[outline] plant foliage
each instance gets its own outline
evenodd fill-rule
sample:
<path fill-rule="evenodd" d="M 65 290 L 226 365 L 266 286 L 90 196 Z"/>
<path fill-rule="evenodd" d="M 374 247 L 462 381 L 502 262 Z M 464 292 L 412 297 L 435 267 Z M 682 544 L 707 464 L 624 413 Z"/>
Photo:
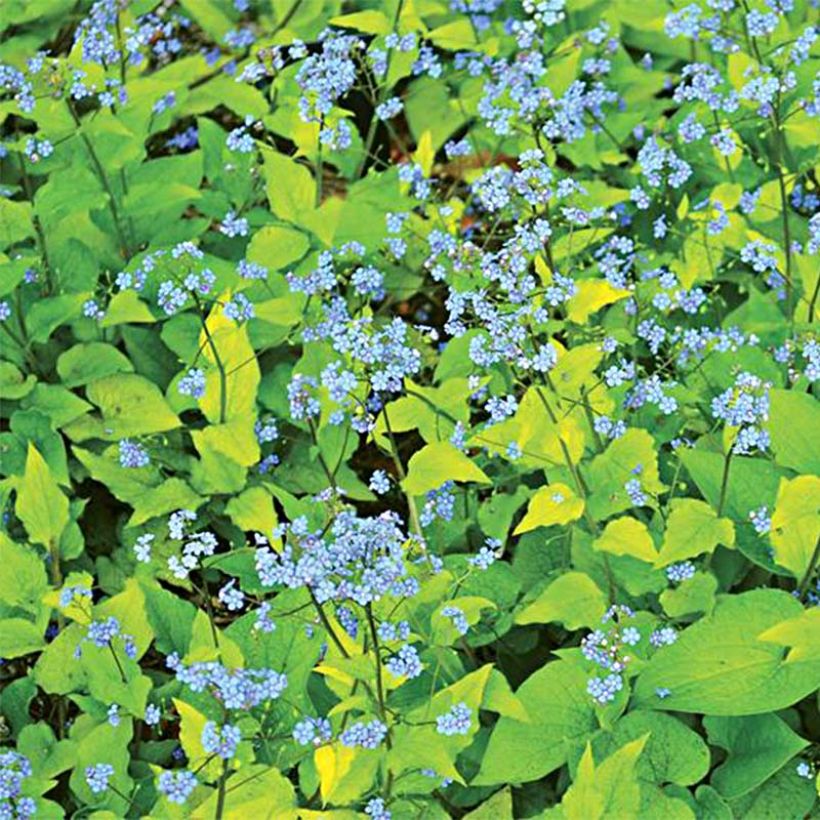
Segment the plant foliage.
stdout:
<path fill-rule="evenodd" d="M 820 11 L 813 0 L 26 0 L 0 2 L 0 455 L 0 817 L 197 818 L 566 818 L 800 818 L 815 815 L 820 757 L 820 583 L 819 257 Z"/>

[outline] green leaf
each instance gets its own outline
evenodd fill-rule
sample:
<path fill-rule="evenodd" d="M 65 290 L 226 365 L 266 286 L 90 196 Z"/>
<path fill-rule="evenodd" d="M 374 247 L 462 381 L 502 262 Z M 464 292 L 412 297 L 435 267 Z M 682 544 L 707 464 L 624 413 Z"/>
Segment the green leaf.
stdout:
<path fill-rule="evenodd" d="M 300 260 L 310 248 L 310 242 L 307 236 L 301 231 L 286 226 L 264 226 L 253 235 L 246 252 L 247 259 L 273 270 L 281 270 Z"/>
<path fill-rule="evenodd" d="M 591 578 L 584 573 L 571 571 L 557 577 L 535 599 L 524 606 L 514 619 L 516 624 L 561 622 L 569 630 L 597 626 L 607 608 L 607 598 Z"/>
<path fill-rule="evenodd" d="M 743 456 L 734 456 L 732 460 L 724 506 L 724 515 L 736 522 L 748 522 L 749 512 L 763 505 L 773 506 L 779 483 L 779 475 L 770 462 Z M 718 507 L 724 459 L 720 453 L 685 448 L 680 454 L 681 461 L 702 494 L 714 509 Z"/>
<path fill-rule="evenodd" d="M 100 323 L 101 327 L 106 328 L 128 323 L 150 324 L 156 321 L 147 304 L 140 299 L 136 291 L 128 289 L 119 292 L 112 297 L 106 308 L 104 317 Z"/>
<path fill-rule="evenodd" d="M 592 701 L 586 691 L 587 675 L 580 666 L 565 660 L 548 663 L 529 677 L 515 693 L 531 718 L 527 723 L 503 716 L 494 728 L 482 760 L 481 769 L 472 782 L 472 786 L 526 782 L 540 779 L 566 763 L 572 748 L 584 743 L 599 727 Z"/>
<path fill-rule="evenodd" d="M 715 596 L 718 586 L 718 581 L 712 573 L 697 572 L 693 577 L 685 580 L 676 587 L 665 590 L 660 594 L 660 602 L 667 615 L 672 618 L 677 618 L 698 613 L 709 613 L 713 610 L 715 603 Z"/>
<path fill-rule="evenodd" d="M 134 368 L 130 361 L 121 352 L 111 345 L 99 342 L 91 342 L 76 345 L 60 355 L 57 361 L 57 371 L 65 387 L 76 387 L 116 373 L 127 372 L 133 372 Z"/>
<path fill-rule="evenodd" d="M 593 544 L 594 549 L 612 554 L 617 556 L 626 555 L 648 562 L 654 562 L 658 555 L 652 538 L 645 524 L 632 517 L 625 516 L 609 522 L 606 526 L 603 533 Z"/>
<path fill-rule="evenodd" d="M 706 717 L 704 723 L 710 743 L 728 751 L 728 759 L 713 771 L 710 782 L 727 800 L 742 796 L 764 782 L 807 746 L 808 742 L 792 731 L 786 723 L 773 713 L 741 717 Z"/>
<path fill-rule="evenodd" d="M 808 570 L 820 536 L 820 478 L 813 475 L 804 475 L 791 480 L 781 479 L 774 511 L 772 515 L 770 537 L 776 563 L 786 568 L 800 580 Z"/>
<path fill-rule="evenodd" d="M 785 708 L 815 690 L 820 674 L 820 657 L 787 661 L 779 645 L 759 639 L 761 633 L 783 621 L 797 616 L 803 608 L 792 595 L 780 590 L 761 589 L 720 598 L 714 612 L 683 631 L 675 644 L 659 649 L 639 675 L 634 697 L 637 704 L 651 708 L 719 715 L 748 715 Z M 670 696 L 660 699 L 655 693 L 661 687 L 670 689 Z"/>
<path fill-rule="evenodd" d="M 20 370 L 14 365 L 8 362 L 0 361 L 0 392 L 7 401 L 17 400 L 29 394 L 34 388 L 37 381 L 35 375 L 29 374 L 24 377 Z"/>
<path fill-rule="evenodd" d="M 647 735 L 627 744 L 610 756 L 600 765 L 596 767 L 592 753 L 592 747 L 588 744 L 579 766 L 576 778 L 561 802 L 566 820 L 621 820 L 626 817 L 636 817 L 640 801 L 640 788 L 636 774 L 636 765 L 646 743 Z"/>
<path fill-rule="evenodd" d="M 30 621 L 21 618 L 6 617 L 0 620 L 0 657 L 9 659 L 14 658 L 38 651 L 46 645 L 43 630 Z"/>
<path fill-rule="evenodd" d="M 810 817 L 817 798 L 816 786 L 811 780 L 801 777 L 795 772 L 794 767 L 789 766 L 783 768 L 761 786 L 749 793 L 729 802 L 734 818 L 754 818 L 754 820 L 783 820 L 783 818 L 801 818 Z"/>
<path fill-rule="evenodd" d="M 281 219 L 296 225 L 304 224 L 305 216 L 313 212 L 316 192 L 316 182 L 308 169 L 287 155 L 272 151 L 265 151 L 262 172 L 265 178 L 267 195 L 273 213 Z"/>
<path fill-rule="evenodd" d="M 373 10 L 374 11 L 364 11 L 341 15 L 331 18 L 328 22 L 332 25 L 344 28 L 348 28 L 355 29 L 370 34 L 388 34 L 391 30 L 392 26 L 386 15 L 382 12 Z"/>
<path fill-rule="evenodd" d="M 4 249 L 33 235 L 32 210 L 30 203 L 13 201 L 7 197 L 1 197 L 0 202 L 0 249 Z"/>
<path fill-rule="evenodd" d="M 421 495 L 440 486 L 446 481 L 491 483 L 489 477 L 469 458 L 449 442 L 438 442 L 424 446 L 410 458 L 407 475 L 402 485 L 406 492 L 413 495 Z"/>
<path fill-rule="evenodd" d="M 655 567 L 664 567 L 672 563 L 705 553 L 711 553 L 719 543 L 730 548 L 734 545 L 735 535 L 733 522 L 726 518 L 718 518 L 716 513 L 707 503 L 694 499 L 679 499 L 674 499 L 670 505 L 671 511 L 668 517 L 665 535 L 661 550 L 655 561 Z"/>
<path fill-rule="evenodd" d="M 770 402 L 769 428 L 771 439 L 771 446 L 778 464 L 805 473 L 820 473 L 820 436 L 815 434 L 820 427 L 820 410 L 816 398 L 809 394 L 779 389 L 769 390 Z"/>
<path fill-rule="evenodd" d="M 706 777 L 710 767 L 710 751 L 700 735 L 677 718 L 662 713 L 639 709 L 630 712 L 617 720 L 612 731 L 602 733 L 591 742 L 596 756 L 601 757 L 608 755 L 628 742 L 648 735 L 646 746 L 636 767 L 637 779 L 659 785 L 674 783 L 684 786 L 691 786 Z"/>
<path fill-rule="evenodd" d="M 23 523 L 31 541 L 51 549 L 56 546 L 69 520 L 69 502 L 60 489 L 48 465 L 34 446 L 29 444 L 24 477 L 18 481 L 15 509 L 17 515 Z"/>

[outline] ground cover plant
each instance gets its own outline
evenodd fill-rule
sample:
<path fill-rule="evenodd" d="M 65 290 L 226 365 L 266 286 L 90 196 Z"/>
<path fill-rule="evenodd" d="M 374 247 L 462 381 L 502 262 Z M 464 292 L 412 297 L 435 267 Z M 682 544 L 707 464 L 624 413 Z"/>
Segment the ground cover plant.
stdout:
<path fill-rule="evenodd" d="M 820 289 L 820 9 L 806 0 L 7 0 L 0 4 L 0 502 L 0 817 L 153 818 L 619 818 L 798 818 L 815 816 L 820 748 L 820 587 L 818 581 Z"/>

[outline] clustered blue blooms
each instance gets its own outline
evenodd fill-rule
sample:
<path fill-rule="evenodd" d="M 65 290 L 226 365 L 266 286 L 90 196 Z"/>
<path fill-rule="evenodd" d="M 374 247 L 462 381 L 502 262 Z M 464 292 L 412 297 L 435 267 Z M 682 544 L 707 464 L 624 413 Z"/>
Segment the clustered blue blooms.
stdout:
<path fill-rule="evenodd" d="M 101 649 L 108 648 L 116 655 L 115 640 L 117 646 L 121 645 L 126 656 L 131 659 L 136 658 L 137 648 L 133 636 L 124 632 L 120 622 L 114 615 L 102 620 L 94 620 L 88 626 L 87 632 L 80 643 L 75 648 L 75 658 L 80 658 L 82 654 L 82 644 L 88 642 Z"/>
<path fill-rule="evenodd" d="M 252 669 L 243 668 L 235 669 L 228 668 L 215 661 L 202 662 L 185 665 L 176 654 L 172 652 L 167 658 L 166 662 L 169 669 L 173 670 L 178 681 L 186 685 L 194 692 L 208 692 L 226 709 L 248 710 L 278 698 L 287 686 L 287 676 L 270 668 Z"/>
<path fill-rule="evenodd" d="M 22 795 L 23 781 L 31 776 L 33 771 L 32 766 L 27 757 L 13 750 L 8 750 L 0 753 L 0 817 L 7 818 L 19 818 L 23 820 L 35 816 L 37 807 L 34 798 Z"/>
<path fill-rule="evenodd" d="M 739 428 L 732 449 L 736 454 L 747 454 L 757 450 L 765 451 L 769 446 L 770 440 L 769 432 L 765 427 L 769 417 L 769 389 L 771 385 L 756 375 L 746 372 L 741 372 L 736 376 L 735 384 L 712 400 L 712 413 L 715 418 L 722 420 L 729 426 Z"/>
<path fill-rule="evenodd" d="M 472 727 L 472 711 L 465 703 L 461 702 L 451 707 L 447 712 L 436 717 L 436 731 L 440 734 L 445 736 L 462 735 L 467 735 Z"/>
<path fill-rule="evenodd" d="M 348 510 L 343 510 L 336 517 L 326 533 L 309 531 L 305 519 L 296 519 L 283 529 L 288 541 L 281 551 L 272 550 L 262 535 L 257 537 L 256 568 L 260 581 L 266 588 L 277 585 L 293 589 L 308 587 L 319 602 L 351 600 L 363 606 L 386 596 L 411 597 L 418 591 L 418 580 L 410 574 L 410 569 L 405 559 L 405 544 L 407 539 L 400 526 L 401 521 L 397 514 L 388 512 L 376 517 L 363 518 Z"/>

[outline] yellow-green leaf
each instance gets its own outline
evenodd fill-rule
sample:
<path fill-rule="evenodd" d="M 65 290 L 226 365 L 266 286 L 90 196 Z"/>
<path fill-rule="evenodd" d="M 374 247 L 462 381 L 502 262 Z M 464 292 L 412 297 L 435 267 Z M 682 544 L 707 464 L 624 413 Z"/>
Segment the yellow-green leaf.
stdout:
<path fill-rule="evenodd" d="M 576 496 L 567 485 L 560 483 L 555 483 L 538 490 L 529 503 L 526 515 L 514 531 L 515 535 L 527 532 L 541 526 L 548 526 L 556 524 L 564 525 L 580 518 L 584 510 L 584 501 Z"/>
<path fill-rule="evenodd" d="M 15 509 L 17 515 L 23 523 L 31 541 L 41 544 L 49 548 L 57 544 L 62 533 L 69 521 L 69 502 L 60 489 L 48 465 L 34 445 L 29 442 L 24 477 L 18 481 Z"/>
<path fill-rule="evenodd" d="M 625 516 L 609 522 L 600 537 L 592 544 L 596 550 L 605 552 L 618 556 L 627 555 L 645 561 L 654 562 L 658 556 L 653 540 L 645 524 L 632 517 Z"/>
<path fill-rule="evenodd" d="M 820 478 L 813 475 L 802 475 L 791 480 L 781 479 L 771 525 L 770 539 L 774 550 L 775 562 L 792 572 L 797 578 L 802 578 L 808 568 L 820 534 Z"/>
<path fill-rule="evenodd" d="M 577 291 L 568 302 L 568 317 L 571 321 L 581 324 L 587 321 L 590 316 L 604 306 L 614 303 L 629 296 L 631 292 L 627 290 L 616 288 L 607 281 L 602 279 L 583 279 L 576 282 Z"/>
<path fill-rule="evenodd" d="M 408 473 L 403 483 L 404 490 L 413 495 L 420 495 L 439 487 L 446 481 L 490 483 L 489 477 L 467 456 L 448 442 L 436 442 L 425 446 L 411 457 L 408 467 Z"/>
<path fill-rule="evenodd" d="M 711 506 L 705 502 L 694 499 L 674 499 L 671 504 L 671 512 L 668 518 L 666 531 L 660 554 L 656 557 L 655 566 L 660 567 L 705 553 L 711 553 L 718 544 L 730 547 L 734 546 L 735 533 L 732 521 L 726 518 L 719 518 Z"/>

